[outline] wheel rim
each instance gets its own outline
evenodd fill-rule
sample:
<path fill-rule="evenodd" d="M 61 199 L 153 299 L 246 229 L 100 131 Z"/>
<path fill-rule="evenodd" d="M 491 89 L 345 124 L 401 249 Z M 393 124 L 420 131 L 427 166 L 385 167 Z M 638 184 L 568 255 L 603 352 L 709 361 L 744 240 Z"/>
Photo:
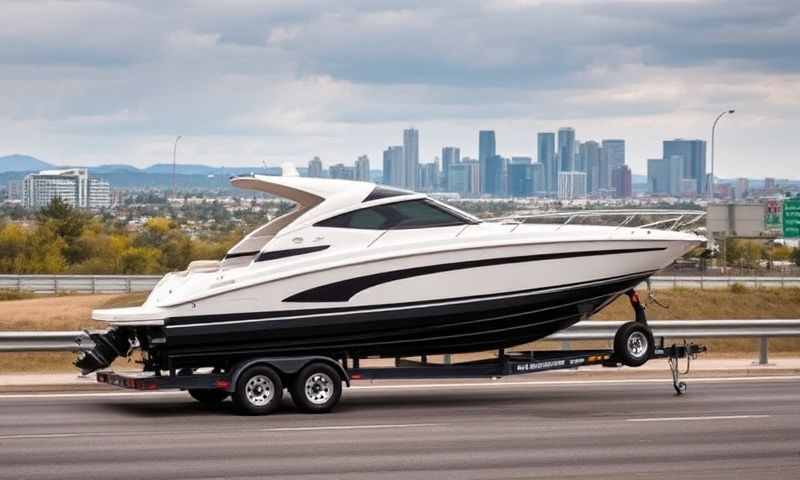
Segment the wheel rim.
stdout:
<path fill-rule="evenodd" d="M 334 385 L 332 379 L 325 373 L 318 372 L 311 375 L 306 380 L 304 389 L 306 398 L 309 402 L 316 405 L 320 405 L 324 404 L 330 400 L 334 394 Z"/>
<path fill-rule="evenodd" d="M 641 358 L 646 355 L 649 346 L 647 336 L 640 332 L 633 332 L 629 337 L 627 341 L 627 345 L 628 351 L 634 358 Z"/>
<path fill-rule="evenodd" d="M 264 375 L 255 375 L 248 380 L 245 386 L 245 391 L 247 399 L 252 405 L 260 407 L 266 405 L 271 401 L 275 394 L 275 387 L 273 381 L 268 377 Z"/>

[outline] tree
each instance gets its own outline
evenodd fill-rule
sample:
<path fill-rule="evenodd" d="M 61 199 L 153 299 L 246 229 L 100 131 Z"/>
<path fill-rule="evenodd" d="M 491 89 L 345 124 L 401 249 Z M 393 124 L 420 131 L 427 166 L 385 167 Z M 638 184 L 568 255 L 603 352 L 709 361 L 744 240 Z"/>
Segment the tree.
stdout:
<path fill-rule="evenodd" d="M 800 247 L 794 249 L 792 256 L 792 258 L 794 262 L 797 266 L 800 266 Z"/>

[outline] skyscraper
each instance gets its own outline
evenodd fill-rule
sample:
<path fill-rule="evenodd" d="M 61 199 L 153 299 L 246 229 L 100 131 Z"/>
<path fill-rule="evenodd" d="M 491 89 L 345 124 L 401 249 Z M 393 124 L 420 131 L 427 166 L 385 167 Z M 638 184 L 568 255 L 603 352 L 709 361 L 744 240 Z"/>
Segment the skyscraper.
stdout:
<path fill-rule="evenodd" d="M 612 187 L 616 190 L 614 194 L 615 198 L 630 198 L 632 195 L 632 173 L 630 169 L 627 165 L 619 165 L 612 172 Z"/>
<path fill-rule="evenodd" d="M 586 172 L 569 171 L 564 172 L 559 172 L 558 198 L 564 200 L 570 200 L 584 197 L 586 194 Z"/>
<path fill-rule="evenodd" d="M 580 144 L 578 156 L 581 160 L 579 165 L 583 168 L 579 171 L 585 171 L 587 174 L 587 193 L 594 193 L 600 189 L 601 149 L 600 145 L 595 141 L 591 140 Z"/>
<path fill-rule="evenodd" d="M 530 197 L 533 193 L 534 189 L 534 184 L 532 160 L 530 157 L 512 157 L 511 162 L 508 166 L 508 193 L 511 197 L 520 198 Z"/>
<path fill-rule="evenodd" d="M 653 194 L 680 196 L 685 193 L 683 183 L 685 177 L 683 157 L 677 155 L 666 159 L 649 159 L 647 168 L 648 182 L 648 191 Z"/>
<path fill-rule="evenodd" d="M 362 155 L 358 157 L 355 163 L 355 180 L 364 181 L 370 181 L 370 168 L 369 159 L 367 155 Z"/>
<path fill-rule="evenodd" d="M 308 167 L 308 171 L 307 176 L 312 177 L 319 178 L 323 176 L 323 168 L 322 163 L 319 157 L 315 156 L 312 160 L 309 161 Z"/>
<path fill-rule="evenodd" d="M 330 175 L 331 178 L 336 179 L 355 180 L 355 168 L 350 166 L 346 166 L 340 162 L 339 164 L 331 165 L 329 169 Z"/>
<path fill-rule="evenodd" d="M 486 159 L 484 172 L 485 173 L 482 192 L 498 197 L 507 195 L 507 180 L 508 176 L 507 165 L 507 159 L 499 155 L 494 155 Z"/>
<path fill-rule="evenodd" d="M 575 149 L 575 130 L 570 127 L 563 127 L 558 130 L 558 154 L 560 162 L 559 171 L 574 171 Z"/>
<path fill-rule="evenodd" d="M 402 146 L 389 146 L 383 153 L 383 184 L 401 187 L 405 186 L 405 160 Z"/>
<path fill-rule="evenodd" d="M 436 162 L 420 164 L 418 168 L 417 190 L 425 192 L 430 192 L 434 191 L 437 185 L 437 181 L 439 176 L 438 166 Z"/>
<path fill-rule="evenodd" d="M 406 188 L 412 190 L 416 189 L 417 172 L 419 163 L 419 133 L 417 129 L 410 128 L 403 131 L 403 137 L 404 172 L 404 181 L 402 185 Z"/>
<path fill-rule="evenodd" d="M 557 176 L 558 168 L 555 161 L 555 134 L 551 132 L 540 132 L 537 136 L 537 158 L 539 163 L 543 165 L 544 183 L 544 190 L 549 193 L 554 193 L 557 189 Z"/>
<path fill-rule="evenodd" d="M 706 190 L 706 141 L 699 140 L 673 139 L 675 140 L 667 140 L 663 142 L 663 149 L 662 158 L 668 159 L 674 156 L 681 156 L 683 159 L 683 172 L 684 178 L 691 178 L 696 180 L 697 188 L 696 193 L 703 194 Z"/>
<path fill-rule="evenodd" d="M 478 187 L 479 175 L 479 161 L 465 157 L 461 163 L 451 165 L 451 169 L 447 189 L 451 192 L 456 192 L 464 196 L 473 196 L 479 193 Z"/>
<path fill-rule="evenodd" d="M 460 163 L 460 149 L 457 147 L 446 146 L 442 148 L 442 162 L 441 166 L 442 170 L 442 186 L 446 191 L 448 188 L 448 184 L 449 170 L 452 165 Z"/>
<path fill-rule="evenodd" d="M 621 139 L 604 139 L 602 142 L 602 154 L 600 178 L 600 188 L 612 188 L 612 173 L 615 168 L 625 164 L 625 141 Z"/>
<path fill-rule="evenodd" d="M 488 177 L 486 171 L 488 159 L 496 155 L 496 145 L 495 132 L 492 130 L 481 130 L 479 133 L 479 158 L 481 185 L 481 191 L 486 193 L 487 187 L 487 181 Z"/>

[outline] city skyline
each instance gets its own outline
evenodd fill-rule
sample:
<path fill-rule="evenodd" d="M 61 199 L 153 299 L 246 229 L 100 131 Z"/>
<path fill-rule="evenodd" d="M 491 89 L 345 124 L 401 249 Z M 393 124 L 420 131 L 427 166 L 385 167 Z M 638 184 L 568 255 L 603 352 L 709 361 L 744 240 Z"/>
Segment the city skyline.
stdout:
<path fill-rule="evenodd" d="M 44 7 L 27 1 L 4 4 L 4 19 L 16 27 L 0 34 L 0 64 L 3 68 L 0 155 L 22 152 L 55 164 L 90 165 L 124 162 L 138 166 L 170 162 L 174 137 L 182 135 L 177 161 L 228 166 L 291 163 L 303 166 L 314 154 L 334 163 L 354 159 L 363 154 L 378 160 L 386 140 L 410 124 L 420 130 L 419 158 L 432 159 L 443 145 L 462 145 L 464 156 L 478 157 L 471 144 L 475 130 L 494 128 L 507 156 L 532 155 L 537 132 L 568 124 L 586 138 L 625 137 L 632 171 L 645 172 L 647 159 L 658 157 L 663 138 L 697 138 L 709 141 L 714 117 L 733 108 L 737 114 L 723 118 L 716 131 L 716 171 L 720 177 L 761 176 L 760 165 L 768 161 L 776 177 L 797 177 L 792 166 L 800 141 L 794 133 L 800 120 L 800 64 L 795 50 L 800 9 L 795 1 L 698 1 L 689 8 L 682 2 L 632 2 L 623 6 L 610 1 L 579 2 L 552 0 L 536 2 L 498 0 L 442 4 L 380 2 L 199 4 L 190 9 L 148 2 L 53 2 Z"/>

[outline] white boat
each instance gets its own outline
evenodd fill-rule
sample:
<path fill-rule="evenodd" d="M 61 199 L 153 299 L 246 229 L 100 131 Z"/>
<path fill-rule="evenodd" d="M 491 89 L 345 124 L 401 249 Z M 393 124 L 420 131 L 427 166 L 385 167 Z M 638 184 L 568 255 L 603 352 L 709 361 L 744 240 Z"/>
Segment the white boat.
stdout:
<path fill-rule="evenodd" d="M 75 364 L 85 372 L 107 367 L 116 355 L 127 355 L 135 344 L 144 352 L 145 370 L 211 367 L 221 370 L 256 353 L 275 356 L 320 355 L 336 359 L 371 356 L 398 357 L 425 354 L 468 352 L 510 347 L 538 340 L 588 317 L 704 241 L 703 236 L 662 228 L 662 222 L 643 227 L 574 225 L 570 223 L 531 224 L 513 220 L 483 221 L 422 194 L 361 182 L 313 178 L 260 176 L 233 177 L 233 186 L 272 194 L 295 202 L 297 208 L 248 234 L 219 261 L 194 262 L 184 271 L 165 275 L 141 307 L 95 310 L 91 317 L 114 327 L 107 333 L 94 338 L 99 347 L 84 353 Z"/>

